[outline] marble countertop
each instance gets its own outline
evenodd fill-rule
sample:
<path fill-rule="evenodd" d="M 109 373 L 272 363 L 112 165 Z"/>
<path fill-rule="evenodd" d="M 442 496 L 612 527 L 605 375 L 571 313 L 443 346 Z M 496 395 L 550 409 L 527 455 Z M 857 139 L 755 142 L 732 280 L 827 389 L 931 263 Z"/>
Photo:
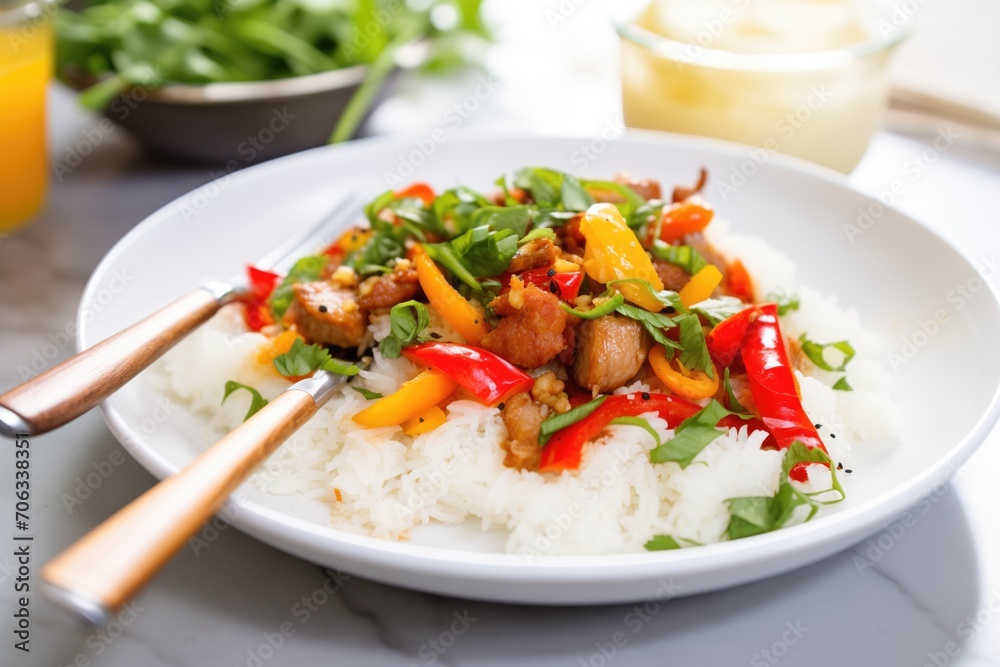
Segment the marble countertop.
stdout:
<path fill-rule="evenodd" d="M 17 560 L 5 548 L 0 556 L 0 665 L 216 666 L 273 667 L 329 664 L 378 666 L 445 665 L 712 665 L 1000 665 L 1000 523 L 996 518 L 1000 431 L 995 431 L 950 484 L 939 490 L 909 525 L 891 524 L 870 540 L 810 567 L 743 587 L 652 606 L 627 605 L 574 608 L 525 607 L 438 597 L 351 577 L 331 595 L 324 593 L 327 572 L 234 531 L 223 531 L 203 553 L 184 550 L 117 621 L 100 631 L 80 624 L 35 594 L 32 599 L 31 653 L 14 651 L 10 631 Z M 62 333 L 73 318 L 85 281 L 104 253 L 138 221 L 173 198 L 211 179 L 209 168 L 166 163 L 144 153 L 122 130 L 106 133 L 100 145 L 52 189 L 48 208 L 31 226 L 0 240 L 0 389 L 18 384 L 24 369 L 65 359 L 74 346 Z M 986 261 L 1000 251 L 1000 156 L 961 140 L 942 152 L 927 152 L 934 137 L 880 132 L 851 180 L 874 194 L 896 190 L 893 204 L 937 230 L 971 258 Z M 35 474 L 33 569 L 40 565 L 153 484 L 154 479 L 127 455 L 94 411 L 60 430 L 32 439 L 32 468 Z M 440 106 L 412 99 L 407 86 L 369 122 L 369 131 L 403 128 L 440 116 Z M 65 91 L 53 91 L 53 160 L 94 126 L 95 119 L 76 110 Z M 594 136 L 616 115 L 611 97 L 560 129 Z M 436 99 L 459 96 L 474 80 L 459 78 L 440 83 Z M 513 120 L 501 96 L 479 121 Z M 13 450 L 2 447 L 0 472 L 13 470 Z M 0 507 L 12 506 L 10 482 L 0 484 Z M 565 117 L 550 108 L 551 124 Z"/>

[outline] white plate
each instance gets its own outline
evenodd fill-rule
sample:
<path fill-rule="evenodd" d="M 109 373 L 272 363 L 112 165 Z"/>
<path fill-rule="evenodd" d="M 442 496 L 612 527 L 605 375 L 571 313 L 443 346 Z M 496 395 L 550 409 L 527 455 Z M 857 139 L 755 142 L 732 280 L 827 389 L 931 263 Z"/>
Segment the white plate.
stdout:
<path fill-rule="evenodd" d="M 237 528 L 291 554 L 368 578 L 436 593 L 510 602 L 588 604 L 639 600 L 669 594 L 691 594 L 745 583 L 814 562 L 866 538 L 946 480 L 983 439 L 997 419 L 1000 360 L 993 349 L 1000 336 L 1000 308 L 990 286 L 960 304 L 953 289 L 977 276 L 974 267 L 942 239 L 897 211 L 887 210 L 851 242 L 844 225 L 856 224 L 860 210 L 882 207 L 849 187 L 841 176 L 799 161 L 772 157 L 758 166 L 743 147 L 713 141 L 652 133 L 633 133 L 607 144 L 578 139 L 473 134 L 441 143 L 384 137 L 304 152 L 233 174 L 175 201 L 156 212 L 118 243 L 96 269 L 80 305 L 78 344 L 82 350 L 210 278 L 226 278 L 269 249 L 297 225 L 319 220 L 342 188 L 385 189 L 387 175 L 405 165 L 420 165 L 407 180 L 425 180 L 442 189 L 460 183 L 487 190 L 498 175 L 530 163 L 598 177 L 625 170 L 670 184 L 690 182 L 702 164 L 712 174 L 708 196 L 736 229 L 760 236 L 798 260 L 799 280 L 856 307 L 866 325 L 885 333 L 891 351 L 900 351 L 905 336 L 917 352 L 893 374 L 893 392 L 902 412 L 901 446 L 881 448 L 852 479 L 850 505 L 806 524 L 738 541 L 676 551 L 615 556 L 546 557 L 533 559 L 491 551 L 497 540 L 460 526 L 422 531 L 410 542 L 392 542 L 345 533 L 326 526 L 323 504 L 312 502 L 293 512 L 294 499 L 252 493 L 231 510 Z M 175 414 L 164 420 L 154 391 L 141 376 L 103 404 L 108 426 L 143 466 L 161 478 L 178 470 L 206 446 L 203 424 L 190 414 Z M 724 199 L 716 188 L 720 181 L 738 183 L 739 169 L 754 173 Z M 920 328 L 942 309 L 949 320 L 929 337 Z M 582 149 L 604 150 L 588 165 Z"/>

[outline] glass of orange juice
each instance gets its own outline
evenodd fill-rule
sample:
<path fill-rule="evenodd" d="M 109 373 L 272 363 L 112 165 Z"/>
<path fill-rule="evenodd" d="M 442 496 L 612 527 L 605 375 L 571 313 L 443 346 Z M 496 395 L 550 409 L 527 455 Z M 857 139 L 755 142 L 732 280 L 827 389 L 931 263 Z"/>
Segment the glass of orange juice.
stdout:
<path fill-rule="evenodd" d="M 14 229 L 35 215 L 44 203 L 47 179 L 46 164 L 45 118 L 46 88 L 52 73 L 52 40 L 51 17 L 58 5 L 48 0 L 25 2 L 21 0 L 0 0 L 0 233 Z"/>

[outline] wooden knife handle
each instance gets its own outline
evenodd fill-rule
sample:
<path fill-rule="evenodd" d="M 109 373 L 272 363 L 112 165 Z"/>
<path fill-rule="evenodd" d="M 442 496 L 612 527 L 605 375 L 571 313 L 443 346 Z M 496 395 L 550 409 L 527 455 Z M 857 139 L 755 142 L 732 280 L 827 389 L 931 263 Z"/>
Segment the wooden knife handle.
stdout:
<path fill-rule="evenodd" d="M 59 427 L 86 412 L 123 386 L 190 332 L 213 316 L 233 296 L 232 287 L 214 283 L 184 296 L 139 322 L 14 388 L 0 396 L 0 435 L 13 436 L 17 433 L 30 435 L 43 433 Z"/>
<path fill-rule="evenodd" d="M 47 594 L 61 605 L 83 614 L 93 622 L 106 622 L 113 611 L 134 597 L 139 590 L 217 510 L 258 464 L 268 456 L 317 411 L 317 403 L 307 391 L 291 389 L 281 394 L 246 422 L 212 446 L 176 475 L 161 482 L 107 520 L 45 566 L 41 572 Z"/>

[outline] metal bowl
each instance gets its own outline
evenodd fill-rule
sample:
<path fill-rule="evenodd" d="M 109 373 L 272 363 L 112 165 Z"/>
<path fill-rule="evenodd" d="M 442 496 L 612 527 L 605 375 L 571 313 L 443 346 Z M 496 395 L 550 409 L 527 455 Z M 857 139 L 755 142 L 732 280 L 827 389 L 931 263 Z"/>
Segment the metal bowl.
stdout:
<path fill-rule="evenodd" d="M 367 66 L 355 66 L 309 75 L 268 81 L 215 83 L 202 85 L 171 84 L 153 89 L 134 87 L 125 91 L 108 106 L 104 113 L 111 120 L 130 131 L 157 153 L 184 160 L 227 165 L 233 169 L 327 143 L 333 128 L 352 96 L 364 80 L 368 70 Z M 92 82 L 73 81 L 80 89 Z"/>

